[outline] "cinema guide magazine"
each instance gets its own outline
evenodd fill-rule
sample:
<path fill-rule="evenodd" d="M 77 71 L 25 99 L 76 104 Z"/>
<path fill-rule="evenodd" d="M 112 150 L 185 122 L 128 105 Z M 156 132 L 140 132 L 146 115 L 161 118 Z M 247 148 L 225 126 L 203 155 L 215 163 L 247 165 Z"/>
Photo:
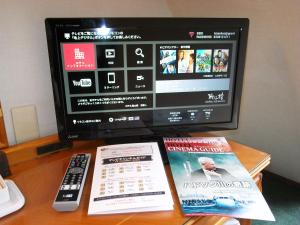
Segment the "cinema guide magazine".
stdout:
<path fill-rule="evenodd" d="M 248 172 L 239 161 L 224 137 L 189 137 L 185 138 L 164 138 L 165 149 L 166 148 L 177 193 L 183 213 L 188 216 L 211 215 L 218 215 L 231 217 L 275 221 L 274 217 L 261 193 Z"/>

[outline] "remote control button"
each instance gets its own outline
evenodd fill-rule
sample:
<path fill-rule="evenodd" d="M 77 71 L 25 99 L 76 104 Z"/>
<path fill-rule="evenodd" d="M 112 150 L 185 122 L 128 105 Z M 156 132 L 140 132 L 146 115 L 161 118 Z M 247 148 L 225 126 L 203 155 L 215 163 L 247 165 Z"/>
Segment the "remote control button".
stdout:
<path fill-rule="evenodd" d="M 71 190 L 76 190 L 77 189 L 77 185 L 71 185 Z"/>
<path fill-rule="evenodd" d="M 71 185 L 63 185 L 61 189 L 62 190 L 69 190 L 70 186 Z"/>
<path fill-rule="evenodd" d="M 83 168 L 79 167 L 75 167 L 75 168 L 70 169 L 70 173 L 72 174 L 76 174 L 83 173 Z"/>

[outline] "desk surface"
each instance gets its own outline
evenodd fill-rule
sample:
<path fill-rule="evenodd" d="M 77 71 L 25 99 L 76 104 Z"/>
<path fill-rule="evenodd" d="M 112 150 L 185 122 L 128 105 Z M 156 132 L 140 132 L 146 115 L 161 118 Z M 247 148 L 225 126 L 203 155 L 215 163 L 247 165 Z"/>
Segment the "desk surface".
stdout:
<path fill-rule="evenodd" d="M 12 173 L 11 179 L 17 184 L 26 199 L 25 206 L 20 210 L 12 214 L 0 219 L 1 225 L 10 224 L 16 224 L 20 225 L 25 224 L 41 224 L 45 225 L 56 224 L 86 224 L 100 224 L 127 225 L 131 224 L 140 225 L 161 224 L 165 225 L 190 224 L 220 224 L 221 218 L 216 216 L 202 217 L 185 217 L 181 212 L 169 166 L 166 166 L 166 173 L 167 173 L 175 205 L 173 211 L 161 212 L 151 212 L 92 216 L 88 216 L 87 212 L 93 172 L 96 147 L 104 144 L 101 142 L 91 141 L 93 142 L 76 142 L 72 149 L 55 153 L 35 159 L 20 163 L 11 167 Z M 79 209 L 73 212 L 57 212 L 52 208 L 52 204 L 61 181 L 69 162 L 71 154 L 82 152 L 92 153 L 92 159 L 89 170 Z M 259 174 L 270 162 L 270 155 L 268 154 L 235 142 L 229 141 L 235 153 L 240 160 L 253 177 Z"/>

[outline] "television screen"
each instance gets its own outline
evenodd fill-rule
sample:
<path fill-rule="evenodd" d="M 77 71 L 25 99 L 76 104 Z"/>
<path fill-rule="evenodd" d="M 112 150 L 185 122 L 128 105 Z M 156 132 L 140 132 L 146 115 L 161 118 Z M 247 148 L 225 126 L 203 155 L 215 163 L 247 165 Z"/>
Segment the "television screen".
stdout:
<path fill-rule="evenodd" d="M 159 132 L 166 131 L 178 132 L 220 130 L 237 128 L 242 87 L 249 19 L 177 18 L 47 18 L 46 23 L 46 29 L 57 120 L 60 139 L 92 139 L 96 138 L 145 134 L 149 131 Z"/>

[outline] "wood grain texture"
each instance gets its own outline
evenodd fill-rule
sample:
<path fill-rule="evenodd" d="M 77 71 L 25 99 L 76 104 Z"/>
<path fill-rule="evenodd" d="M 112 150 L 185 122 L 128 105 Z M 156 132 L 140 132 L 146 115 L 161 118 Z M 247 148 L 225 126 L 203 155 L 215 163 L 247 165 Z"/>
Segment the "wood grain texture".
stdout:
<path fill-rule="evenodd" d="M 176 193 L 174 184 L 169 166 L 165 167 L 175 205 L 173 211 L 120 214 L 92 216 L 88 216 L 87 213 L 95 159 L 96 147 L 104 144 L 104 141 L 74 142 L 74 147 L 69 150 L 54 153 L 18 163 L 10 167 L 13 175 L 9 179 L 13 179 L 24 195 L 26 200 L 25 206 L 20 210 L 1 219 L 1 225 L 15 224 L 22 225 L 28 224 L 33 225 L 38 224 L 55 225 L 59 224 L 66 225 L 92 224 L 107 225 L 148 225 L 152 224 L 159 225 L 180 225 L 184 224 L 188 225 L 192 224 L 203 225 L 220 225 L 228 218 L 215 216 L 205 217 L 186 217 L 182 214 Z M 71 155 L 80 152 L 92 153 L 92 158 L 88 174 L 79 209 L 73 212 L 56 212 L 52 207 L 52 203 L 69 162 Z M 239 159 L 250 172 L 252 177 L 256 177 L 270 162 L 270 156 L 267 154 L 246 146 L 234 142 L 230 142 Z M 38 144 L 51 141 L 57 141 L 57 136 L 52 136 L 37 141 Z M 28 142 L 26 146 L 28 151 L 32 151 L 33 145 Z M 243 224 L 248 224 L 252 221 L 243 220 Z M 10 152 L 16 151 L 16 148 L 6 150 Z"/>
<path fill-rule="evenodd" d="M 0 149 L 3 149 L 8 147 L 8 143 L 5 127 L 4 121 L 3 114 L 1 106 L 1 103 L 0 105 Z"/>
<path fill-rule="evenodd" d="M 52 135 L 46 137 L 40 138 L 36 140 L 23 143 L 15 145 L 9 148 L 7 148 L 3 150 L 6 154 L 8 159 L 9 165 L 12 166 L 17 164 L 23 162 L 39 157 L 37 154 L 37 147 L 54 143 L 59 141 L 58 136 L 56 135 Z"/>

